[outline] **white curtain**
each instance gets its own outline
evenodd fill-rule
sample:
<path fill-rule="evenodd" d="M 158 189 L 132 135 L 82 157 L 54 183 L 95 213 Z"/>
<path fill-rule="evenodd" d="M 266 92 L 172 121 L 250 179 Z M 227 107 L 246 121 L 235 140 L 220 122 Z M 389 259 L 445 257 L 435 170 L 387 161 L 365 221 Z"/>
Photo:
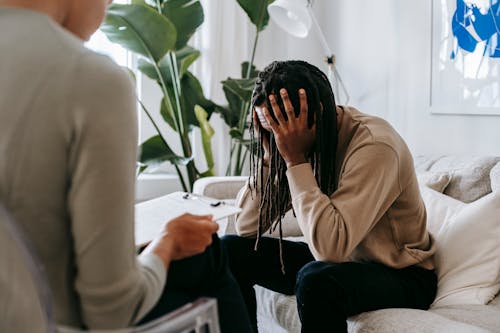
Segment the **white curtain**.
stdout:
<path fill-rule="evenodd" d="M 229 77 L 240 78 L 240 63 L 250 58 L 250 50 L 254 35 L 254 30 L 245 13 L 239 6 L 236 0 L 201 0 L 205 15 L 205 20 L 202 26 L 192 39 L 191 44 L 201 51 L 201 57 L 193 66 L 194 73 L 199 79 L 203 87 L 206 97 L 221 105 L 227 104 L 223 92 L 221 82 Z M 230 148 L 229 129 L 225 123 L 219 115 L 214 114 L 210 120 L 215 132 L 212 142 L 216 170 L 216 175 L 224 175 L 228 161 Z M 204 170 L 202 153 L 199 133 L 195 131 L 195 160 L 200 170 Z"/>
<path fill-rule="evenodd" d="M 193 46 L 201 51 L 201 58 L 194 64 L 194 72 L 201 82 L 207 97 L 222 105 L 226 103 L 220 82 L 228 77 L 240 77 L 240 63 L 249 60 L 255 35 L 255 28 L 250 22 L 246 14 L 239 6 L 236 0 L 201 0 L 205 14 L 205 22 L 193 38 L 191 42 Z M 274 60 L 302 59 L 312 63 L 326 71 L 325 58 L 317 38 L 312 31 L 310 35 L 303 39 L 292 37 L 275 25 L 271 20 L 265 30 L 260 33 L 255 60 L 255 64 L 259 70 Z M 218 115 L 214 115 L 210 121 L 216 133 L 212 141 L 217 175 L 224 175 L 228 161 L 230 146 L 228 128 Z M 195 147 L 196 161 L 202 171 L 204 169 L 199 134 L 195 133 Z M 313 9 L 318 15 L 321 25 L 322 12 L 326 8 L 317 4 Z M 332 4 L 325 4 L 327 11 Z"/>

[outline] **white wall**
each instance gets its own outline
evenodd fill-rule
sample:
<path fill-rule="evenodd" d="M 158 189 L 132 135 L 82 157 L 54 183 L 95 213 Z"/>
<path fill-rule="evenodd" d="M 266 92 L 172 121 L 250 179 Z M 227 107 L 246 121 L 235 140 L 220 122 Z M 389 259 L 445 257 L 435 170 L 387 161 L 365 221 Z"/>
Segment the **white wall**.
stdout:
<path fill-rule="evenodd" d="M 315 0 L 314 10 L 331 48 L 336 54 L 339 70 L 351 96 L 350 104 L 358 108 L 363 112 L 380 116 L 388 120 L 406 140 L 414 154 L 491 154 L 500 156 L 500 116 L 440 115 L 430 113 L 431 27 L 431 0 Z M 239 76 L 239 64 L 249 58 L 254 31 L 246 16 L 234 0 L 202 0 L 205 10 L 205 23 L 192 41 L 202 52 L 202 56 L 195 66 L 195 72 L 202 82 L 207 96 L 219 103 L 225 103 L 220 82 L 229 76 Z M 257 51 L 256 65 L 261 69 L 273 60 L 298 59 L 306 60 L 325 70 L 324 56 L 318 40 L 313 33 L 304 39 L 291 37 L 272 22 L 262 34 Z M 229 152 L 228 128 L 217 115 L 210 120 L 217 133 L 212 141 L 216 163 L 216 171 L 219 176 L 224 174 Z M 155 95 L 154 89 L 147 88 L 141 92 L 151 101 L 148 105 L 154 109 L 159 100 Z"/>
<path fill-rule="evenodd" d="M 491 154 L 500 155 L 500 116 L 435 115 L 430 113 L 431 27 L 431 0 L 412 1 L 408 0 L 317 0 L 314 4 L 314 10 L 331 47 L 337 55 L 338 67 L 351 95 L 351 105 L 356 106 L 363 112 L 381 116 L 391 122 L 408 143 L 414 154 L 439 154 L 462 153 Z M 317 38 L 312 35 L 303 40 L 286 36 L 284 32 L 272 25 L 265 35 L 266 42 L 260 45 L 259 58 L 260 63 L 267 63 L 275 58 L 288 59 L 305 59 L 324 69 L 322 54 Z"/>

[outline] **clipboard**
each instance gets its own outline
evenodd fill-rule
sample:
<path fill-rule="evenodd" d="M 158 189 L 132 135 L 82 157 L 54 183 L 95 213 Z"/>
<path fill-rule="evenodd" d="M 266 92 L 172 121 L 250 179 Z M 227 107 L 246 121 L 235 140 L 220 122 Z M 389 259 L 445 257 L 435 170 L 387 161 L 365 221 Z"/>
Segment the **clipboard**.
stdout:
<path fill-rule="evenodd" d="M 144 202 L 139 203 L 135 205 L 135 243 L 137 248 L 147 244 L 159 234 L 167 222 L 185 213 L 189 213 L 195 215 L 213 215 L 214 220 L 219 221 L 224 218 L 240 213 L 241 209 L 229 204 L 224 201 L 191 193 L 183 192 L 176 192 Z"/>

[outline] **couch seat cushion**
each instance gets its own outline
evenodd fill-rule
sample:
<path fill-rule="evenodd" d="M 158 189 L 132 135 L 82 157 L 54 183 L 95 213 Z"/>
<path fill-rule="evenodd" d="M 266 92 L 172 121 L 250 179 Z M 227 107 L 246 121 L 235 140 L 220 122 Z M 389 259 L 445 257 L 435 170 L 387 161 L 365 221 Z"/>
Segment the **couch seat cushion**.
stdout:
<path fill-rule="evenodd" d="M 492 332 L 500 332 L 500 308 L 495 307 L 492 305 L 449 305 L 451 306 L 438 307 L 434 308 L 430 311 L 452 320 L 463 323 L 483 328 Z"/>
<path fill-rule="evenodd" d="M 467 315 L 466 311 L 472 306 L 458 306 L 454 307 L 445 307 L 430 311 L 426 311 L 410 309 L 387 309 L 363 313 L 348 319 L 349 333 L 364 333 L 373 332 L 396 333 L 404 332 L 435 333 L 486 333 L 499 331 L 494 329 L 498 323 L 500 316 L 491 319 L 491 314 L 496 314 L 498 310 L 491 306 L 479 306 L 473 310 L 474 314 Z M 270 333 L 279 333 L 283 332 L 294 333 L 299 333 L 301 326 L 296 307 L 295 296 L 288 296 L 280 294 L 259 286 L 255 286 L 258 303 L 259 332 Z M 463 316 L 462 320 L 458 320 L 459 316 Z M 453 313 L 456 309 L 457 314 Z"/>
<path fill-rule="evenodd" d="M 490 331 L 485 329 L 471 325 L 455 321 L 431 312 L 427 311 L 411 309 L 385 309 L 370 312 L 366 312 L 350 318 L 348 322 L 349 326 L 349 333 L 370 333 L 374 332 L 395 333 L 405 332 L 434 333 L 485 333 Z"/>

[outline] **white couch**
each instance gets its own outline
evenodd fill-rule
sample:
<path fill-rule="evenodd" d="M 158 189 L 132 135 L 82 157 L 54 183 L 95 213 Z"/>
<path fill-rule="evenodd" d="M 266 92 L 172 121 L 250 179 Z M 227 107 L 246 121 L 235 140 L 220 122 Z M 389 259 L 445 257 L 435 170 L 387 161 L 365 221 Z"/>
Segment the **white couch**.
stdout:
<path fill-rule="evenodd" d="M 473 333 L 500 332 L 500 293 L 488 305 L 469 304 L 435 307 L 427 311 L 408 309 L 387 309 L 363 313 L 348 319 L 349 333 L 376 332 L 434 332 Z M 418 177 L 435 173 L 445 172 L 451 175 L 451 181 L 444 187 L 444 194 L 448 195 L 464 202 L 472 202 L 491 192 L 493 187 L 496 191 L 500 191 L 500 157 L 474 156 L 421 156 L 414 159 Z M 300 332 L 300 322 L 297 314 L 295 297 L 279 294 L 262 287 L 256 286 L 259 332 L 264 333 Z M 248 177 L 212 177 L 202 179 L 197 182 L 194 189 L 196 193 L 229 201 L 234 200 L 237 193 Z M 291 215 L 287 215 L 283 224 L 285 236 L 289 239 L 301 239 L 301 233 L 296 222 Z M 234 233 L 234 219 L 228 221 L 226 233 Z"/>

